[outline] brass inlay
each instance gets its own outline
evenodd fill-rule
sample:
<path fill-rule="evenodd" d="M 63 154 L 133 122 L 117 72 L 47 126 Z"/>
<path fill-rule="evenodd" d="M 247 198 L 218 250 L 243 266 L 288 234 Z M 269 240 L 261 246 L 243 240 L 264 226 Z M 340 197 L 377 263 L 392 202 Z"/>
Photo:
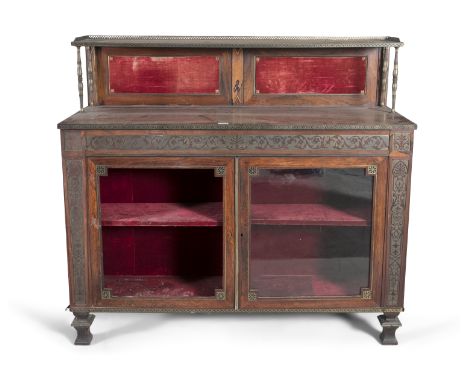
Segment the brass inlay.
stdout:
<path fill-rule="evenodd" d="M 219 166 L 214 169 L 214 176 L 217 177 L 221 177 L 225 176 L 226 171 L 225 166 Z"/>
<path fill-rule="evenodd" d="M 96 175 L 99 176 L 107 176 L 108 174 L 107 167 L 102 165 L 97 165 L 96 168 Z"/>
<path fill-rule="evenodd" d="M 250 290 L 248 293 L 248 301 L 256 301 L 257 299 L 257 292 L 253 290 Z"/>
<path fill-rule="evenodd" d="M 259 171 L 258 167 L 249 167 L 248 170 L 248 174 L 251 176 L 255 176 L 259 175 Z"/>
<path fill-rule="evenodd" d="M 105 289 L 102 289 L 101 294 L 101 298 L 104 299 L 111 299 L 112 295 L 112 290 L 107 288 L 103 288 Z"/>
<path fill-rule="evenodd" d="M 367 168 L 367 175 L 377 175 L 377 165 L 369 165 Z"/>
<path fill-rule="evenodd" d="M 225 292 L 224 290 L 220 289 L 215 289 L 215 294 L 216 300 L 225 300 L 226 297 Z"/>
<path fill-rule="evenodd" d="M 368 288 L 361 288 L 361 298 L 364 299 L 372 299 L 373 293 L 372 295 L 372 290 Z"/>

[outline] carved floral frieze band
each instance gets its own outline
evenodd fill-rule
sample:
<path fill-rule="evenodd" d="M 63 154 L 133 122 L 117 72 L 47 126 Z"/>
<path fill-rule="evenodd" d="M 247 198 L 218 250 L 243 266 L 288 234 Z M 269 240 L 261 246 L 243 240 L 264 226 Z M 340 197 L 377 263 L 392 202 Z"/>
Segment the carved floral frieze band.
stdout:
<path fill-rule="evenodd" d="M 409 164 L 408 160 L 396 160 L 392 162 L 392 186 L 390 217 L 390 239 L 389 248 L 390 254 L 388 262 L 387 276 L 388 282 L 387 301 L 387 305 L 392 306 L 398 305 L 398 300 L 400 289 L 400 282 L 403 251 L 405 215 L 407 199 L 407 192 L 409 169 Z"/>
<path fill-rule="evenodd" d="M 87 149 L 92 151 L 103 150 L 167 150 L 171 151 L 182 150 L 204 150 L 208 151 L 221 150 L 338 150 L 364 150 L 383 151 L 388 150 L 389 140 L 388 135 L 207 135 L 203 136 L 195 135 L 114 135 L 112 136 L 87 136 L 86 141 Z"/>
<path fill-rule="evenodd" d="M 84 243 L 83 238 L 84 228 L 83 183 L 82 173 L 83 169 L 82 160 L 66 160 L 66 167 L 67 191 L 67 196 L 69 215 L 71 253 L 73 272 L 73 285 L 75 304 L 85 304 L 85 272 L 84 249 Z"/>

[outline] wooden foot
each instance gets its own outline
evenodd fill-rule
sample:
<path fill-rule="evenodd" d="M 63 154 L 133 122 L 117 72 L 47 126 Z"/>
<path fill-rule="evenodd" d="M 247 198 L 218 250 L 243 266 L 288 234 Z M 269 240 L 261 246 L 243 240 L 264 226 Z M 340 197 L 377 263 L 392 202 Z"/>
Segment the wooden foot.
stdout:
<path fill-rule="evenodd" d="M 386 313 L 378 316 L 379 321 L 383 329 L 381 335 L 380 333 L 380 338 L 383 345 L 397 345 L 398 343 L 396 338 L 395 333 L 398 328 L 402 326 L 401 322 L 397 317 L 399 313 Z"/>
<path fill-rule="evenodd" d="M 75 318 L 71 324 L 71 326 L 75 328 L 77 332 L 77 336 L 74 345 L 88 345 L 91 343 L 93 336 L 90 331 L 90 327 L 94 320 L 95 315 L 87 313 L 89 312 L 82 313 L 74 313 Z"/>

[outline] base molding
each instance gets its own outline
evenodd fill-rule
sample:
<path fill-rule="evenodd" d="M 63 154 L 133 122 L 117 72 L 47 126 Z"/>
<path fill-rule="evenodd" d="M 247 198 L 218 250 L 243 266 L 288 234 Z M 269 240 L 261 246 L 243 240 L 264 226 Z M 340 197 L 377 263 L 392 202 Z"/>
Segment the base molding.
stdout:
<path fill-rule="evenodd" d="M 133 313 L 296 313 L 350 313 L 399 313 L 405 310 L 401 307 L 394 307 L 390 308 L 378 307 L 354 308 L 291 308 L 275 309 L 269 308 L 233 309 L 219 308 L 221 309 L 205 308 L 188 309 L 152 308 L 122 307 L 86 307 L 81 306 L 77 307 L 70 307 L 70 311 L 74 313 L 108 312 Z"/>

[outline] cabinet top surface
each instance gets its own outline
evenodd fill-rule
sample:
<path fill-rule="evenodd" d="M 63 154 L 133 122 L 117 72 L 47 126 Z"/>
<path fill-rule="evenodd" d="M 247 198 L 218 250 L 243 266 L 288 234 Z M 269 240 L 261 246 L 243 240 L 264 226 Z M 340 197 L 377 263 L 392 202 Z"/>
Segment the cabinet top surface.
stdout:
<path fill-rule="evenodd" d="M 120 47 L 188 47 L 197 48 L 346 48 L 369 47 L 399 47 L 403 45 L 399 38 L 386 36 L 378 37 L 341 37 L 297 36 L 146 36 L 102 35 L 88 35 L 75 38 L 75 40 L 70 43 L 74 46 L 97 46 Z"/>
<path fill-rule="evenodd" d="M 358 129 L 367 130 L 390 129 L 406 129 L 411 130 L 416 128 L 416 124 L 386 107 L 371 107 L 367 108 L 347 106 L 343 107 L 270 106 L 100 106 L 96 107 L 87 107 L 58 124 L 59 129 L 156 129 L 209 130 L 222 129 L 226 130 L 273 129 L 281 130 L 298 129 Z"/>

